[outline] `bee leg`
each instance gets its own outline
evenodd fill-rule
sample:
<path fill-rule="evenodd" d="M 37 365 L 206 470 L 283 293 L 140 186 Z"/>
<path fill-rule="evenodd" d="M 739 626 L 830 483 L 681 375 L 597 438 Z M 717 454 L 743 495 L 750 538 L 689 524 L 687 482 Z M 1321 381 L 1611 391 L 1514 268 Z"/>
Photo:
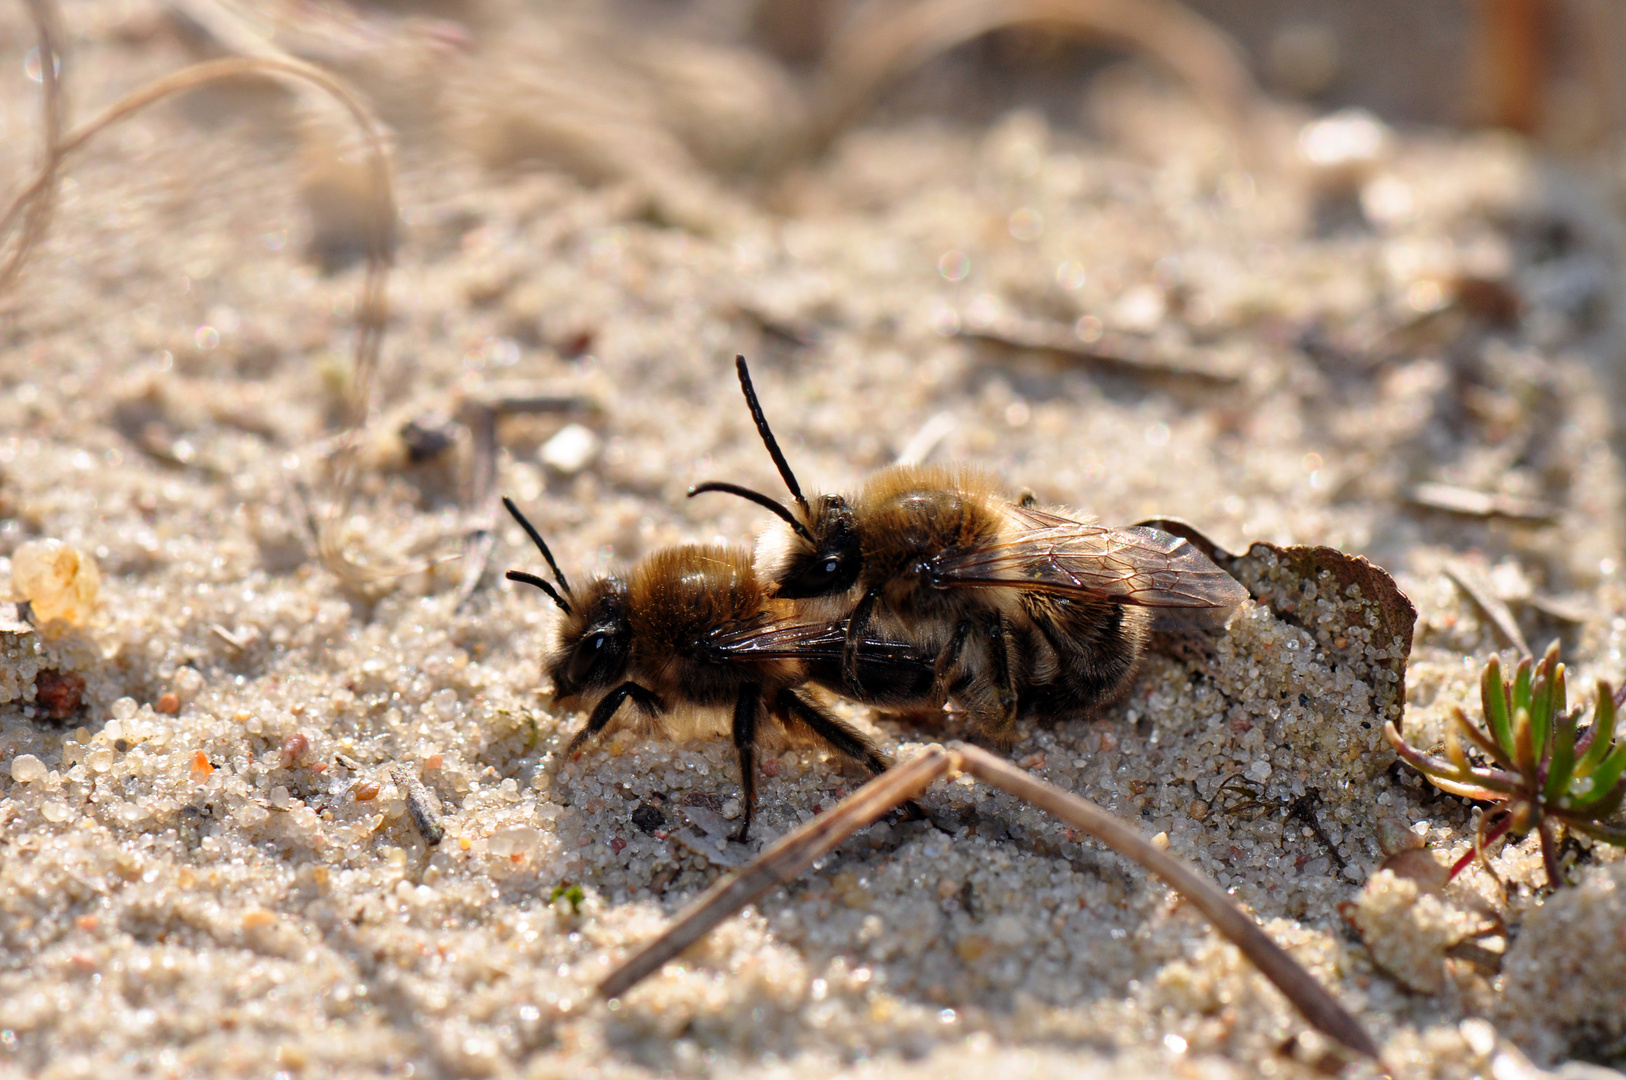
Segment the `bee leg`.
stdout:
<path fill-rule="evenodd" d="M 761 687 L 748 683 L 740 689 L 733 714 L 732 735 L 739 759 L 742 781 L 742 824 L 729 839 L 742 843 L 747 840 L 757 801 L 757 775 L 755 759 L 757 722 L 761 703 Z"/>
<path fill-rule="evenodd" d="M 879 599 L 879 592 L 871 591 L 866 593 L 854 608 L 848 619 L 842 656 L 842 679 L 854 696 L 860 698 L 864 696 L 858 673 L 858 659 L 860 647 L 865 638 L 868 624 L 875 606 Z"/>
<path fill-rule="evenodd" d="M 891 767 L 891 762 L 863 734 L 840 719 L 793 690 L 785 689 L 780 692 L 774 702 L 775 713 L 785 721 L 798 724 L 815 738 L 840 755 L 863 766 L 873 775 L 879 775 Z M 903 808 L 907 817 L 913 820 L 930 820 L 927 814 L 911 799 Z"/>
<path fill-rule="evenodd" d="M 565 757 L 572 757 L 590 740 L 602 732 L 625 701 L 630 697 L 636 707 L 647 716 L 656 716 L 665 710 L 659 696 L 635 683 L 629 681 L 618 686 L 605 695 L 594 709 L 586 726 L 571 739 L 565 750 Z"/>
<path fill-rule="evenodd" d="M 1003 740 L 1015 721 L 1018 703 L 1013 652 L 1014 640 L 1006 617 L 1001 613 L 996 613 L 988 621 L 986 631 L 993 685 L 998 699 L 998 714 L 989 718 L 988 734 Z"/>
<path fill-rule="evenodd" d="M 968 620 L 962 620 L 957 626 L 949 643 L 939 655 L 934 666 L 934 679 L 931 697 L 927 705 L 931 708 L 941 708 L 947 699 L 951 677 L 955 673 L 967 641 L 973 628 L 972 623 Z"/>

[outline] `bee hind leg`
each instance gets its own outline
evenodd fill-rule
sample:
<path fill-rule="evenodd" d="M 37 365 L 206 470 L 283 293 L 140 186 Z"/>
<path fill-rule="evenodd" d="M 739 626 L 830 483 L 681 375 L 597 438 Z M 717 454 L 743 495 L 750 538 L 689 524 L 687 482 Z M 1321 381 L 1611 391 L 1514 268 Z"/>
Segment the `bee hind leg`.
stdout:
<path fill-rule="evenodd" d="M 863 766 L 873 775 L 879 775 L 891 767 L 891 762 L 867 737 L 837 717 L 791 689 L 780 691 L 775 701 L 775 712 L 787 726 L 798 726 L 838 754 Z M 929 820 L 928 816 L 912 799 L 901 807 L 910 820 Z"/>
<path fill-rule="evenodd" d="M 960 664 L 956 679 L 948 687 L 964 706 L 967 714 L 982 738 L 997 747 L 1007 746 L 1011 742 L 1019 704 L 1014 633 L 1003 614 L 993 613 L 981 625 L 975 646 L 985 650 L 983 666 Z"/>
<path fill-rule="evenodd" d="M 732 735 L 739 759 L 742 783 L 742 823 L 729 839 L 742 843 L 747 840 L 757 801 L 756 740 L 757 725 L 762 703 L 761 687 L 749 683 L 740 689 L 733 714 Z"/>
<path fill-rule="evenodd" d="M 929 708 L 940 709 L 947 700 L 950 682 L 957 669 L 973 627 L 971 620 L 961 620 L 948 644 L 939 655 L 934 666 L 934 679 L 931 697 L 928 702 Z"/>
<path fill-rule="evenodd" d="M 994 687 L 999 710 L 988 733 L 1000 738 L 1007 738 L 1016 718 L 1019 698 L 1016 683 L 1013 631 L 1003 613 L 996 613 L 990 619 L 986 629 Z"/>

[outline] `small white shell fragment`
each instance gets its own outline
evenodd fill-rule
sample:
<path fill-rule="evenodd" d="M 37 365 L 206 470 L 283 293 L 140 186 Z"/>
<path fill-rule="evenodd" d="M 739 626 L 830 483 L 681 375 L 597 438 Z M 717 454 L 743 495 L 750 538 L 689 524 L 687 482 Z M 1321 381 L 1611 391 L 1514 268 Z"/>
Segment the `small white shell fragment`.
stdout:
<path fill-rule="evenodd" d="M 83 626 L 96 605 L 100 581 L 99 571 L 93 559 L 60 540 L 44 539 L 27 542 L 19 547 L 13 555 L 11 591 L 14 599 L 28 601 L 38 622 L 44 624 L 60 618 L 73 626 Z"/>
<path fill-rule="evenodd" d="M 541 460 L 546 465 L 565 475 L 574 475 L 589 466 L 599 453 L 601 441 L 593 431 L 582 425 L 573 423 L 566 426 L 553 435 L 543 446 L 540 453 Z"/>

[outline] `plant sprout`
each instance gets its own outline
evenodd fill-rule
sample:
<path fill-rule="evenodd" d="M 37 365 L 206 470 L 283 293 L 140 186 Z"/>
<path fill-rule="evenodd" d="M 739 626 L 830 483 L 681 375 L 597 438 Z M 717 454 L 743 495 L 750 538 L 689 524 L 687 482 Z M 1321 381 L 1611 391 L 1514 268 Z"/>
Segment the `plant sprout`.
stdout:
<path fill-rule="evenodd" d="M 1481 820 L 1474 846 L 1451 870 L 1453 878 L 1506 832 L 1521 836 L 1537 829 L 1549 886 L 1556 886 L 1563 880 L 1557 859 L 1555 823 L 1608 844 L 1626 847 L 1626 827 L 1603 823 L 1626 802 L 1626 739 L 1615 740 L 1617 703 L 1609 683 L 1599 680 L 1590 730 L 1578 736 L 1580 709 L 1566 710 L 1565 670 L 1556 640 L 1538 664 L 1522 658 L 1511 681 L 1504 679 L 1499 657 L 1492 655 L 1481 675 L 1484 727 L 1471 723 L 1460 707 L 1453 707 L 1445 738 L 1445 758 L 1423 754 L 1406 743 L 1391 720 L 1385 727 L 1385 735 L 1400 757 L 1444 792 L 1496 804 Z M 1462 742 L 1463 735 L 1489 761 L 1485 766 L 1471 763 Z"/>

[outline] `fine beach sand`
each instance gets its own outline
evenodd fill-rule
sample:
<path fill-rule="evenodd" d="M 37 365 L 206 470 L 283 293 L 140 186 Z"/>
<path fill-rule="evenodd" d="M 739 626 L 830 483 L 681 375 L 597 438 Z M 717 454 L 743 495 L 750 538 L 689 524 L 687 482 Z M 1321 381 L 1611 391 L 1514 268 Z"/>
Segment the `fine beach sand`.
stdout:
<path fill-rule="evenodd" d="M 1626 1059 L 1626 863 L 1608 847 L 1566 844 L 1576 886 L 1548 896 L 1535 837 L 1506 845 L 1439 895 L 1377 867 L 1415 843 L 1453 861 L 1470 847 L 1480 812 L 1399 767 L 1380 734 L 1404 683 L 1407 738 L 1435 747 L 1451 704 L 1477 712 L 1477 671 L 1514 625 L 1536 649 L 1561 639 L 1576 701 L 1626 675 L 1620 459 L 1611 440 L 1626 303 L 1621 191 L 1499 135 L 1388 131 L 1389 147 L 1341 171 L 1291 163 L 1304 115 L 1273 111 L 1255 162 L 1184 95 L 1130 64 L 1098 75 L 1071 108 L 1087 125 L 1015 108 L 989 122 L 897 112 L 853 130 L 796 179 L 765 194 L 698 164 L 574 173 L 494 161 L 481 131 L 557 100 L 535 87 L 523 40 L 432 49 L 436 123 L 410 123 L 406 91 L 379 106 L 394 129 L 401 228 L 379 393 L 346 538 L 373 565 L 422 564 L 460 550 L 470 440 L 459 405 L 510 386 L 582 399 L 577 413 L 512 417 L 499 426 L 498 488 L 527 510 L 575 581 L 678 540 L 751 542 L 766 515 L 740 500 L 683 494 L 714 477 L 779 490 L 734 382 L 733 355 L 749 356 L 764 405 L 805 488 L 843 490 L 905 451 L 988 468 L 1007 484 L 1114 524 L 1174 515 L 1225 547 L 1330 545 L 1385 567 L 1418 610 L 1409 657 L 1373 586 L 1345 588 L 1261 547 L 1237 565 L 1253 596 L 1203 656 L 1150 654 L 1127 698 L 1088 720 L 1022 724 L 1012 760 L 1133 820 L 1218 881 L 1365 1023 L 1399 1077 L 1607 1076 Z M 556 614 L 542 595 L 500 577 L 541 559 L 505 519 L 481 587 L 459 608 L 460 559 L 360 589 L 324 569 L 307 521 L 331 482 L 322 465 L 341 429 L 360 265 L 324 271 L 312 260 L 311 177 L 328 176 L 279 91 L 234 88 L 159 107 L 108 132 L 69 167 L 51 231 L 0 308 L 0 589 L 25 541 L 54 537 L 95 558 L 103 581 L 85 625 L 46 633 L 0 621 L 0 1077 L 1314 1076 L 1343 1060 L 1195 912 L 1137 869 L 1037 811 L 961 779 L 923 797 L 936 822 L 875 825 L 609 1008 L 592 987 L 745 854 L 720 843 L 740 809 L 733 751 L 725 740 L 664 745 L 622 730 L 571 762 L 560 751 L 583 718 L 551 712 L 538 665 Z M 150 0 L 87 0 L 65 12 L 74 116 L 194 57 Z M 810 819 L 863 781 L 816 750 L 789 745 L 766 757 L 754 849 Z M 0 7 L 0 180 L 13 191 L 33 167 L 39 88 L 23 76 L 31 31 L 21 4 Z M 970 732 L 954 716 L 901 718 L 836 704 L 897 757 Z M 404 778 L 420 777 L 442 812 L 446 840 L 428 848 L 406 809 Z M 83 707 L 57 721 L 38 698 L 42 671 L 82 676 Z M 455 436 L 445 454 L 413 467 L 397 433 L 408 420 Z M 366 90 L 388 76 L 377 56 L 339 55 Z M 1038 328 L 1072 337 L 1071 353 L 1014 347 Z M 1500 924 L 1474 960 L 1445 954 L 1473 931 Z M 1502 499 L 1490 514 L 1440 508 L 1474 491 Z M 1309 793 L 1320 834 L 1285 809 Z"/>

